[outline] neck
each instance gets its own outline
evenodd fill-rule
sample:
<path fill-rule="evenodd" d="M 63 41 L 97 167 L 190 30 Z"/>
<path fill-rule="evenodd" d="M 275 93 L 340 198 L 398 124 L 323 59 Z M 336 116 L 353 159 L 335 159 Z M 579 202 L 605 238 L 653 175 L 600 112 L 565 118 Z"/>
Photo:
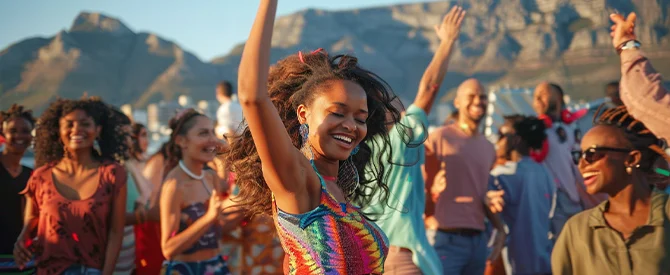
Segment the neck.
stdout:
<path fill-rule="evenodd" d="M 68 161 L 73 163 L 77 163 L 77 165 L 81 164 L 82 166 L 86 166 L 86 164 L 88 164 L 93 163 L 95 159 L 94 158 L 91 150 L 90 148 L 86 150 L 77 150 L 73 152 L 69 152 L 68 156 L 62 159 L 67 159 Z"/>
<path fill-rule="evenodd" d="M 80 161 L 83 159 L 79 158 L 77 159 L 73 158 L 65 157 L 61 159 L 60 163 L 63 167 L 64 165 L 64 170 L 69 172 L 70 173 L 75 174 L 81 171 L 84 171 L 92 168 L 96 166 L 96 163 L 95 163 L 93 158 L 89 156 L 86 161 Z"/>
<path fill-rule="evenodd" d="M 219 99 L 219 102 L 222 103 L 226 103 L 231 101 L 232 99 L 228 97 L 223 97 Z"/>
<path fill-rule="evenodd" d="M 519 162 L 525 155 L 516 150 L 515 150 L 511 152 L 511 155 L 510 160 L 515 162 Z"/>
<path fill-rule="evenodd" d="M 473 136 L 477 134 L 478 133 L 477 129 L 479 125 L 479 123 L 474 121 L 470 119 L 464 118 L 465 115 L 459 115 L 458 123 L 458 127 L 467 135 L 469 136 Z"/>
<path fill-rule="evenodd" d="M 322 176 L 331 177 L 336 177 L 338 176 L 339 168 L 339 161 L 335 160 L 330 160 L 323 157 L 319 157 L 315 156 L 314 164 L 319 172 Z"/>
<path fill-rule="evenodd" d="M 192 173 L 197 176 L 202 174 L 204 166 L 204 163 L 188 158 L 182 158 L 181 162 L 183 162 L 185 167 Z"/>
<path fill-rule="evenodd" d="M 621 190 L 614 194 L 610 194 L 609 202 L 611 211 L 616 212 L 625 213 L 632 216 L 636 209 L 643 209 L 649 205 L 652 191 L 649 187 L 645 178 L 640 176 L 634 176 L 629 182 L 631 182 Z"/>
<path fill-rule="evenodd" d="M 10 150 L 5 149 L 0 156 L 0 163 L 9 170 L 17 169 L 20 165 L 20 161 L 23 156 L 23 153 L 15 153 L 7 152 Z"/>

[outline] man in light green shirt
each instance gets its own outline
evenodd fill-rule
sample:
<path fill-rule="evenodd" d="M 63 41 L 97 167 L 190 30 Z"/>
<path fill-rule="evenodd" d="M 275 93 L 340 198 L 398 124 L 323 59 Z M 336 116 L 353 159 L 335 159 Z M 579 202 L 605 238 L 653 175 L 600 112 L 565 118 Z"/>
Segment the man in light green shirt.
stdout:
<path fill-rule="evenodd" d="M 380 203 L 377 196 L 364 211 L 378 214 L 376 222 L 388 237 L 391 246 L 385 264 L 385 274 L 442 274 L 442 266 L 435 250 L 428 242 L 423 218 L 426 200 L 425 187 L 421 168 L 424 162 L 425 150 L 423 143 L 427 137 L 428 121 L 427 117 L 445 76 L 452 47 L 457 39 L 465 12 L 461 7 L 454 6 L 444 18 L 440 26 L 436 26 L 437 35 L 440 39 L 440 43 L 431 62 L 422 77 L 415 100 L 406 110 L 400 121 L 390 126 L 389 135 L 391 150 L 382 150 L 375 145 L 383 143 L 374 141 L 368 142 L 374 158 L 380 157 L 390 162 L 384 167 L 385 177 L 389 187 L 388 204 Z M 368 167 L 365 173 L 372 173 L 372 168 Z"/>

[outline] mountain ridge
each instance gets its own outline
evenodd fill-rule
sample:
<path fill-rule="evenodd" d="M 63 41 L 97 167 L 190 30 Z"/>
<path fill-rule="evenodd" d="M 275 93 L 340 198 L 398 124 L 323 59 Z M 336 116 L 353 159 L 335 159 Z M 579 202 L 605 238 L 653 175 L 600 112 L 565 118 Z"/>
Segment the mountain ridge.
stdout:
<path fill-rule="evenodd" d="M 555 81 L 564 86 L 568 94 L 576 98 L 591 99 L 602 95 L 602 85 L 620 77 L 618 59 L 611 46 L 608 13 L 614 9 L 624 13 L 636 11 L 639 17 L 636 31 L 646 53 L 662 75 L 670 74 L 670 0 L 520 0 L 460 0 L 468 11 L 459 40 L 455 46 L 444 87 L 444 91 L 450 91 L 468 77 L 477 77 L 490 86 L 509 84 L 516 86 L 533 86 L 541 80 Z M 176 43 L 151 32 L 135 32 L 119 19 L 101 13 L 83 11 L 74 19 L 70 28 L 47 38 L 34 37 L 19 41 L 0 51 L 0 109 L 17 102 L 40 112 L 56 97 L 79 97 L 83 92 L 99 96 L 116 105 L 130 103 L 138 108 L 162 99 L 174 99 L 181 94 L 191 95 L 195 100 L 213 100 L 215 83 L 224 79 L 236 82 L 239 61 L 244 43 L 237 45 L 226 54 L 205 62 Z M 450 2 L 429 2 L 332 11 L 317 9 L 305 9 L 276 19 L 272 44 L 272 63 L 289 54 L 321 48 L 331 53 L 355 54 L 363 66 L 384 78 L 406 103 L 412 99 L 417 85 L 439 42 L 432 28 L 450 8 Z M 443 100 L 451 98 L 447 93 Z"/>

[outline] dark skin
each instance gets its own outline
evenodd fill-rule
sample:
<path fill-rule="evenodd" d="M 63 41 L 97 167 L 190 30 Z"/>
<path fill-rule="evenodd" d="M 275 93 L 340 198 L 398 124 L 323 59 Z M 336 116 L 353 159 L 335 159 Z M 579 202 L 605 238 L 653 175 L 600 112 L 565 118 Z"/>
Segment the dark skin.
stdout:
<path fill-rule="evenodd" d="M 61 141 L 66 151 L 66 157 L 62 158 L 52 169 L 53 182 L 59 194 L 69 200 L 80 200 L 90 198 L 95 192 L 99 184 L 99 168 L 101 164 L 93 155 L 93 146 L 95 139 L 99 137 L 102 127 L 96 124 L 92 117 L 81 110 L 76 110 L 63 116 L 59 122 L 60 127 L 59 132 Z M 124 184 L 112 203 L 110 216 L 111 220 L 108 236 L 109 240 L 106 250 L 102 274 L 112 274 L 117 260 L 123 235 L 123 226 L 125 222 L 125 212 L 126 188 Z M 38 219 L 37 210 L 33 209 L 33 198 L 26 194 L 26 201 L 24 223 L 24 227 L 15 244 L 14 257 L 18 266 L 22 267 L 32 258 L 32 253 L 25 245 L 25 241 L 37 227 Z"/>
<path fill-rule="evenodd" d="M 604 215 L 605 219 L 610 227 L 620 233 L 624 239 L 629 239 L 635 229 L 647 223 L 649 218 L 651 195 L 652 191 L 647 182 L 645 173 L 636 168 L 642 156 L 640 151 L 634 150 L 629 153 L 621 152 L 606 152 L 604 157 L 590 164 L 582 158 L 579 164 L 579 171 L 586 176 L 587 190 L 588 194 L 605 193 L 609 195 L 609 206 Z M 611 126 L 598 125 L 587 132 L 582 142 L 582 151 L 594 145 L 603 147 L 622 148 L 633 148 L 632 144 L 626 138 L 622 129 Z"/>
<path fill-rule="evenodd" d="M 33 130 L 33 126 L 31 122 L 23 118 L 12 118 L 3 122 L 3 134 L 6 140 L 6 147 L 0 156 L 0 163 L 10 174 L 14 178 L 19 176 L 22 171 L 22 166 L 20 165 L 20 161 L 28 147 L 30 147 L 33 138 L 31 132 Z"/>

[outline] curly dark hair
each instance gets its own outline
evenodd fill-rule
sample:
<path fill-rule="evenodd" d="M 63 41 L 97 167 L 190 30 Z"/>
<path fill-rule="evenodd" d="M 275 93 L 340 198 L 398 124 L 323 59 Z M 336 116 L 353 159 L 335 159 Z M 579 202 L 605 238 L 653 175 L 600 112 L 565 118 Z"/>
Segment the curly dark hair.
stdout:
<path fill-rule="evenodd" d="M 67 99 L 58 99 L 49 106 L 40 117 L 36 130 L 35 155 L 36 168 L 38 167 L 61 160 L 64 156 L 64 146 L 60 138 L 59 122 L 62 117 L 76 110 L 82 110 L 88 115 L 92 117 L 95 124 L 101 126 L 102 128 L 98 142 L 100 149 L 100 154 L 94 151 L 95 156 L 101 160 L 115 160 L 124 159 L 126 154 L 127 148 L 125 144 L 125 137 L 120 128 L 122 118 L 114 114 L 109 106 L 103 102 L 99 98 L 91 97 L 77 100 Z"/>
<path fill-rule="evenodd" d="M 36 121 L 32 114 L 32 110 L 28 110 L 24 108 L 24 106 L 16 104 L 12 104 L 12 106 L 6 111 L 0 111 L 0 135 L 2 135 L 3 130 L 2 123 L 11 119 L 17 118 L 21 118 L 27 120 L 31 125 L 34 128 Z"/>
<path fill-rule="evenodd" d="M 601 105 L 594 115 L 593 120 L 594 125 L 606 125 L 615 127 L 622 130 L 627 140 L 631 143 L 634 148 L 642 153 L 642 158 L 640 161 L 640 169 L 647 173 L 654 174 L 654 165 L 660 156 L 670 163 L 670 158 L 663 149 L 665 146 L 665 141 L 655 136 L 641 121 L 637 120 L 629 114 L 626 107 L 622 105 L 617 107 L 604 110 L 601 114 L 601 111 L 605 105 Z"/>
<path fill-rule="evenodd" d="M 546 126 L 543 121 L 534 116 L 516 115 L 504 116 L 505 121 L 510 123 L 516 134 L 530 149 L 534 149 L 538 150 L 542 149 L 543 142 L 546 140 L 547 136 L 545 130 L 546 130 Z"/>
<path fill-rule="evenodd" d="M 177 165 L 178 161 L 182 159 L 182 155 L 181 148 L 176 143 L 176 136 L 185 135 L 191 128 L 195 126 L 195 118 L 200 117 L 205 117 L 207 116 L 191 108 L 181 112 L 170 121 L 171 123 L 170 127 L 172 130 L 169 141 L 165 145 L 165 151 L 166 155 L 165 168 L 164 170 L 166 174 Z"/>
<path fill-rule="evenodd" d="M 360 151 L 351 158 L 358 171 L 360 185 L 349 198 L 363 207 L 369 204 L 372 198 L 371 194 L 380 191 L 381 202 L 388 203 L 388 187 L 385 181 L 385 165 L 390 160 L 384 160 L 382 154 L 373 157 L 370 143 L 374 143 L 374 149 L 383 152 L 391 152 L 387 124 L 399 122 L 400 112 L 391 104 L 396 97 L 387 83 L 375 74 L 361 68 L 356 57 L 345 55 L 330 57 L 324 50 L 318 50 L 308 54 L 294 54 L 280 61 L 270 69 L 268 84 L 269 97 L 277 110 L 295 147 L 300 149 L 303 145 L 299 132 L 300 125 L 296 111 L 298 106 L 302 104 L 310 105 L 319 93 L 317 88 L 331 80 L 347 80 L 357 83 L 366 91 L 369 116 L 366 122 L 368 129 L 367 135 L 359 145 Z M 263 177 L 260 159 L 252 138 L 249 128 L 245 127 L 241 135 L 234 140 L 226 160 L 232 171 L 236 173 L 236 182 L 239 187 L 239 203 L 248 209 L 251 214 L 269 214 L 271 210 L 271 193 Z M 388 112 L 392 121 L 385 119 Z"/>

